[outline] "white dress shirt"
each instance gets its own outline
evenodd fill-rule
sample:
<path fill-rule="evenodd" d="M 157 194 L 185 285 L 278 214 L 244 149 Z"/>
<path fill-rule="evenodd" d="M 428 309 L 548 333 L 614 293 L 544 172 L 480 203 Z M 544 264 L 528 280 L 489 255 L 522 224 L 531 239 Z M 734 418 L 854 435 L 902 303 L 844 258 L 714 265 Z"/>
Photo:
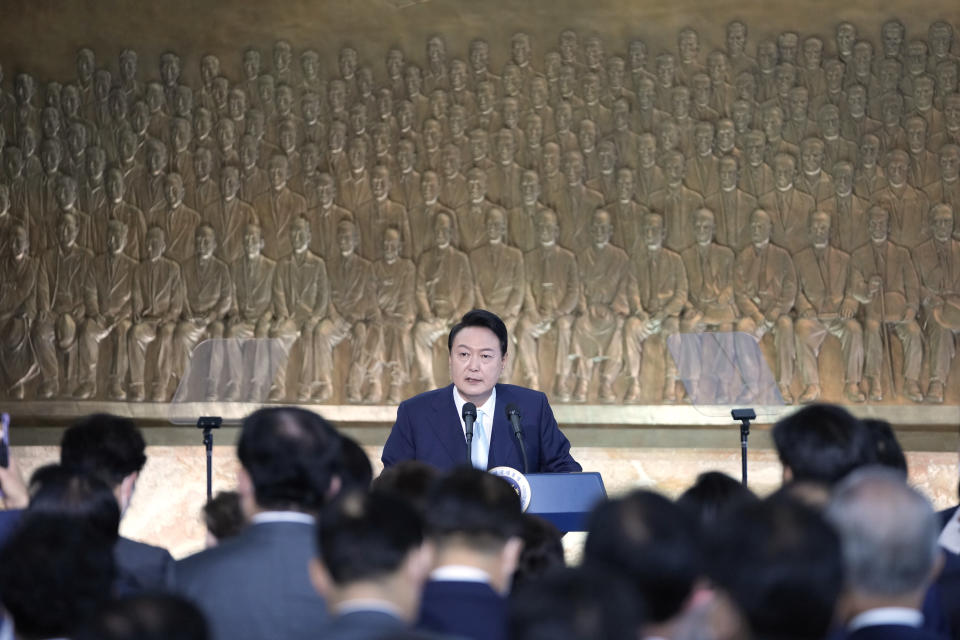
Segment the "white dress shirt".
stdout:
<path fill-rule="evenodd" d="M 489 449 L 494 415 L 496 407 L 496 387 L 494 387 L 487 401 L 477 409 L 477 418 L 474 424 L 474 428 L 471 453 L 471 459 L 475 468 L 487 470 L 489 462 Z M 453 391 L 453 397 L 464 435 L 466 438 L 466 429 L 463 417 L 463 407 L 466 402 L 454 384 Z"/>

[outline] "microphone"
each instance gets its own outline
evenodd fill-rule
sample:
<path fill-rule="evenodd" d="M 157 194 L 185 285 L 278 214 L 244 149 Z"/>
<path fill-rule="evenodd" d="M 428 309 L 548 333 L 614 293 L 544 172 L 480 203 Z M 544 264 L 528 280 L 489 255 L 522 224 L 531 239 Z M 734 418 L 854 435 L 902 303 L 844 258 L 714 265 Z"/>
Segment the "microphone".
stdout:
<path fill-rule="evenodd" d="M 524 474 L 529 473 L 527 454 L 521 426 L 521 415 L 519 409 L 515 403 L 509 403 L 506 407 L 506 417 L 511 424 L 515 435 L 518 441 L 523 461 L 523 466 Z"/>
<path fill-rule="evenodd" d="M 477 416 L 477 410 L 475 404 L 471 402 L 468 402 L 463 405 L 462 412 L 462 417 L 464 421 L 465 429 L 466 447 L 467 461 L 472 467 L 472 443 L 474 426 Z"/>

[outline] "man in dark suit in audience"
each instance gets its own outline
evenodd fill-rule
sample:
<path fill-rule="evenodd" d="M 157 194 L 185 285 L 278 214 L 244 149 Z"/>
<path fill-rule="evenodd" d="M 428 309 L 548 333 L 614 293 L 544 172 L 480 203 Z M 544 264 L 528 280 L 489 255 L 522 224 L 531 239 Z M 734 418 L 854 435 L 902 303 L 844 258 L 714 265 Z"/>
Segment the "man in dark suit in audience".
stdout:
<path fill-rule="evenodd" d="M 145 442 L 141 433 L 132 420 L 106 414 L 94 414 L 79 421 L 65 431 L 61 443 L 61 465 L 69 469 L 81 470 L 98 477 L 111 487 L 123 514 L 130 506 L 136 483 L 146 462 Z M 118 582 L 132 591 L 166 589 L 173 585 L 174 560 L 167 550 L 120 536 L 114 549 L 118 572 Z"/>
<path fill-rule="evenodd" d="M 315 555 L 315 516 L 340 487 L 340 438 L 332 426 L 315 413 L 295 408 L 280 407 L 258 410 L 243 420 L 237 451 L 241 466 L 238 489 L 243 509 L 251 523 L 239 536 L 178 562 L 176 572 L 177 590 L 195 602 L 208 618 L 212 640 L 256 640 L 264 638 L 315 639 L 327 620 L 325 601 L 312 588 L 307 564 Z"/>
<path fill-rule="evenodd" d="M 318 528 L 317 542 L 319 557 L 311 560 L 310 571 L 315 587 L 326 599 L 332 618 L 321 636 L 327 640 L 363 640 L 401 631 L 413 622 L 419 610 L 422 588 L 432 564 L 432 546 L 425 544 L 422 519 L 413 506 L 402 498 L 382 493 L 365 494 L 358 492 L 345 497 L 323 512 Z"/>
<path fill-rule="evenodd" d="M 444 633 L 476 640 L 505 640 L 507 636 L 507 594 L 522 546 L 521 535 L 522 525 L 520 501 L 510 484 L 500 478 L 475 469 L 461 468 L 451 472 L 437 484 L 429 499 L 426 515 L 429 535 L 437 550 L 434 568 L 425 587 L 417 627 L 425 630 Z"/>
<path fill-rule="evenodd" d="M 902 475 L 890 470 L 873 467 L 853 472 L 836 489 L 825 514 L 839 534 L 844 552 L 845 588 L 838 602 L 838 609 L 846 626 L 844 637 L 850 640 L 932 640 L 943 637 L 923 627 L 924 617 L 921 608 L 926 592 L 944 562 L 936 541 L 939 531 L 935 514 L 927 499 L 905 483 Z"/>

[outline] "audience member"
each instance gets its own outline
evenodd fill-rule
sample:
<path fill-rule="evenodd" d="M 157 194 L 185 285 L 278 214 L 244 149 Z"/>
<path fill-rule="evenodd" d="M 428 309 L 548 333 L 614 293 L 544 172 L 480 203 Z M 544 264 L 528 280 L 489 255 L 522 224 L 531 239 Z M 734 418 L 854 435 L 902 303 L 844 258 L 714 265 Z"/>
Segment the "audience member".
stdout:
<path fill-rule="evenodd" d="M 429 537 L 436 546 L 436 561 L 425 587 L 417 626 L 425 630 L 451 634 L 478 640 L 507 639 L 507 594 L 522 546 L 521 536 L 522 526 L 520 501 L 515 491 L 505 480 L 476 469 L 462 467 L 454 470 L 440 480 L 431 494 L 426 515 Z"/>
<path fill-rule="evenodd" d="M 866 419 L 861 420 L 867 428 L 873 442 L 876 456 L 876 462 L 881 465 L 902 472 L 903 476 L 907 476 L 908 472 L 907 460 L 900 444 L 889 422 L 879 419 Z"/>
<path fill-rule="evenodd" d="M 772 432 L 775 447 L 783 467 L 783 482 L 794 480 L 819 482 L 831 486 L 857 467 L 875 463 L 876 457 L 873 441 L 866 426 L 839 405 L 815 404 L 799 410 L 778 421 L 774 426 Z"/>
<path fill-rule="evenodd" d="M 81 471 L 53 464 L 39 468 L 31 477 L 30 485 L 31 499 L 27 509 L 23 513 L 23 521 L 45 521 L 52 520 L 66 522 L 73 526 L 88 528 L 91 533 L 101 536 L 107 544 L 115 545 L 119 536 L 120 510 L 113 492 L 109 486 L 97 477 Z M 122 580 L 123 576 L 118 574 L 118 579 Z"/>
<path fill-rule="evenodd" d="M 521 537 L 523 546 L 513 578 L 511 591 L 522 585 L 537 582 L 541 577 L 550 572 L 565 566 L 564 548 L 562 542 L 562 533 L 550 522 L 536 515 L 526 513 L 522 514 L 522 526 Z"/>
<path fill-rule="evenodd" d="M 677 504 L 691 515 L 698 523 L 701 534 L 705 536 L 730 512 L 745 504 L 754 503 L 757 499 L 754 493 L 741 483 L 725 473 L 714 471 L 699 474 L 694 484 L 678 498 Z"/>
<path fill-rule="evenodd" d="M 307 564 L 314 555 L 315 516 L 340 487 L 340 439 L 333 427 L 317 414 L 297 408 L 279 407 L 258 410 L 244 419 L 237 448 L 241 468 L 237 484 L 243 510 L 250 523 L 241 534 L 227 542 L 179 561 L 176 570 L 177 589 L 196 603 L 206 615 L 214 640 L 249 640 L 271 637 L 293 640 L 315 637 L 327 619 L 324 600 L 312 589 Z"/>
<path fill-rule="evenodd" d="M 429 495 L 441 474 L 437 468 L 424 462 L 413 460 L 408 460 L 383 470 L 379 476 L 372 482 L 372 491 L 395 494 L 408 500 L 422 515 L 426 514 Z"/>
<path fill-rule="evenodd" d="M 120 508 L 121 518 L 130 505 L 137 480 L 146 462 L 145 442 L 141 433 L 132 420 L 107 414 L 94 414 L 77 422 L 64 432 L 61 443 L 61 465 L 68 469 L 77 469 L 96 475 L 109 485 L 113 491 Z M 114 548 L 118 572 L 123 583 L 132 589 L 163 589 L 172 586 L 173 559 L 168 550 L 120 536 Z"/>
<path fill-rule="evenodd" d="M 342 461 L 342 491 L 354 490 L 369 491 L 373 478 L 373 470 L 368 456 L 360 444 L 352 438 L 341 433 Z"/>
<path fill-rule="evenodd" d="M 401 630 L 413 624 L 419 611 L 421 591 L 432 564 L 432 546 L 424 543 L 423 521 L 417 511 L 401 498 L 379 493 L 365 494 L 356 492 L 342 498 L 324 511 L 318 526 L 317 544 L 320 558 L 312 561 L 310 569 L 314 584 L 326 601 L 332 618 L 322 637 L 331 640 L 356 640 L 379 637 L 385 633 Z"/>
<path fill-rule="evenodd" d="M 126 597 L 111 602 L 100 611 L 86 630 L 77 636 L 77 640 L 207 640 L 209 636 L 208 625 L 199 609 L 189 601 L 180 596 L 164 593 L 150 593 Z"/>
<path fill-rule="evenodd" d="M 519 589 L 511 601 L 509 623 L 511 640 L 630 640 L 642 637 L 643 611 L 640 597 L 625 579 L 594 567 L 579 567 L 559 570 L 546 576 L 542 580 Z"/>
<path fill-rule="evenodd" d="M 0 599 L 6 612 L 12 620 L 17 640 L 35 640 L 72 637 L 109 598 L 115 575 L 115 568 L 111 543 L 87 527 L 76 526 L 71 520 L 50 517 L 24 521 L 0 549 Z"/>
<path fill-rule="evenodd" d="M 589 533 L 584 548 L 584 564 L 602 567 L 626 577 L 634 586 L 647 606 L 645 637 L 669 637 L 693 594 L 695 583 L 702 571 L 695 521 L 683 510 L 662 495 L 637 489 L 623 497 L 602 503 L 592 513 L 588 522 Z"/>
<path fill-rule="evenodd" d="M 837 486 L 826 514 L 840 536 L 845 577 L 844 588 L 838 603 L 838 617 L 845 626 L 845 637 L 858 640 L 900 638 L 934 639 L 941 636 L 923 628 L 924 619 L 921 608 L 927 590 L 934 580 L 943 560 L 937 544 L 938 530 L 935 514 L 927 499 L 905 484 L 903 475 L 891 469 L 874 467 L 857 470 Z"/>
<path fill-rule="evenodd" d="M 241 533 L 247 524 L 242 508 L 239 494 L 234 491 L 221 491 L 204 505 L 202 515 L 207 530 L 206 541 L 206 547 L 212 547 L 229 538 L 235 537 Z"/>
<path fill-rule="evenodd" d="M 777 496 L 760 502 L 743 506 L 719 524 L 707 548 L 711 578 L 723 596 L 730 598 L 747 621 L 751 637 L 784 640 L 819 640 L 825 637 L 833 617 L 835 604 L 843 583 L 843 571 L 839 537 L 816 510 L 786 496 Z"/>

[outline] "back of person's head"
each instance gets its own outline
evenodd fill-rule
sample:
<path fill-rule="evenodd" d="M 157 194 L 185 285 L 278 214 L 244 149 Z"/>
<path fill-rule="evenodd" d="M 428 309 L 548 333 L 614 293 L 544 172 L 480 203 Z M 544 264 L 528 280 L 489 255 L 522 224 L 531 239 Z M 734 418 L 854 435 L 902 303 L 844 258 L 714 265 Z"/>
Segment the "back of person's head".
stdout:
<path fill-rule="evenodd" d="M 61 464 L 66 467 L 79 469 L 98 475 L 112 487 L 118 486 L 128 475 L 141 471 L 146 462 L 145 442 L 141 433 L 132 420 L 108 414 L 93 414 L 75 423 L 64 432 L 61 443 Z"/>
<path fill-rule="evenodd" d="M 497 553 L 509 539 L 519 537 L 522 527 L 520 500 L 513 488 L 503 479 L 485 472 L 468 467 L 460 467 L 450 472 L 436 483 L 430 495 L 426 517 L 429 535 L 441 545 L 456 542 L 466 545 L 475 551 Z"/>
<path fill-rule="evenodd" d="M 646 603 L 649 621 L 655 623 L 665 622 L 680 613 L 692 593 L 695 581 L 702 571 L 695 521 L 681 508 L 660 494 L 639 490 L 619 498 L 602 503 L 592 513 L 588 522 L 588 534 L 584 549 L 584 564 L 600 566 L 627 578 L 640 593 Z"/>
<path fill-rule="evenodd" d="M 73 526 L 84 527 L 93 534 L 101 536 L 109 545 L 117 541 L 120 521 L 120 509 L 115 496 L 110 487 L 97 476 L 80 470 L 66 468 L 61 465 L 48 465 L 35 470 L 30 481 L 30 502 L 23 516 L 25 520 L 54 520 L 72 523 Z"/>
<path fill-rule="evenodd" d="M 261 408 L 244 419 L 237 447 L 239 460 L 250 480 L 255 501 L 261 509 L 318 511 L 338 487 L 340 471 L 341 449 L 339 434 L 329 423 L 316 413 L 293 407 Z"/>
<path fill-rule="evenodd" d="M 839 537 L 819 512 L 784 495 L 753 504 L 746 505 L 728 515 L 719 525 L 707 548 L 711 577 L 716 585 L 730 597 L 746 620 L 755 639 L 800 640 L 818 640 L 825 637 L 832 620 L 836 603 L 843 581 L 843 572 Z"/>
<path fill-rule="evenodd" d="M 70 519 L 51 517 L 39 519 L 24 519 L 0 549 L 0 600 L 12 619 L 18 638 L 25 640 L 72 636 L 109 598 L 115 570 L 112 544 L 87 527 L 78 527 Z"/>
<path fill-rule="evenodd" d="M 856 468 L 874 463 L 876 455 L 868 430 L 863 423 L 840 406 L 825 404 L 816 404 L 804 408 L 780 420 L 774 425 L 772 433 L 776 449 L 781 462 L 789 473 L 789 479 L 817 481 L 832 485 Z"/>
<path fill-rule="evenodd" d="M 369 490 L 373 477 L 373 470 L 368 456 L 359 443 L 352 438 L 340 433 L 341 445 L 342 490 L 346 491 L 354 489 L 362 491 Z"/>
<path fill-rule="evenodd" d="M 193 603 L 178 595 L 161 593 L 123 597 L 111 602 L 100 611 L 85 631 L 78 636 L 76 640 L 207 640 L 209 632 L 207 623 L 202 613 Z"/>
<path fill-rule="evenodd" d="M 204 505 L 202 514 L 205 525 L 209 535 L 216 542 L 238 535 L 245 527 L 247 523 L 242 508 L 239 494 L 234 491 L 220 491 Z"/>
<path fill-rule="evenodd" d="M 513 577 L 513 587 L 517 588 L 525 584 L 536 581 L 551 571 L 565 566 L 565 558 L 561 532 L 550 522 L 536 515 L 526 513 L 522 514 L 522 525 L 521 538 L 523 542 L 523 549 L 520 554 L 516 570 Z"/>
<path fill-rule="evenodd" d="M 381 473 L 372 483 L 372 491 L 395 494 L 408 500 L 421 514 L 425 514 L 430 493 L 434 485 L 441 476 L 437 468 L 421 461 L 413 460 L 407 460 L 385 469 Z"/>
<path fill-rule="evenodd" d="M 640 597 L 625 579 L 596 567 L 585 567 L 557 569 L 536 582 L 520 588 L 511 599 L 509 617 L 510 637 L 514 640 L 622 640 L 639 638 L 643 622 L 643 608 Z"/>
<path fill-rule="evenodd" d="M 364 581 L 375 581 L 399 570 L 412 552 L 422 547 L 424 539 L 424 529 L 422 519 L 413 506 L 399 497 L 382 493 L 352 492 L 341 496 L 323 511 L 317 527 L 317 541 L 320 557 L 329 576 L 339 586 Z"/>
<path fill-rule="evenodd" d="M 938 541 L 939 529 L 936 516 L 928 500 L 917 491 L 906 484 L 903 475 L 894 470 L 876 466 L 855 471 L 837 486 L 826 513 L 828 519 L 840 534 L 848 589 L 856 593 L 885 597 L 911 595 L 927 587 L 939 557 Z"/>
<path fill-rule="evenodd" d="M 757 499 L 754 493 L 739 481 L 724 473 L 715 470 L 699 474 L 694 484 L 677 499 L 677 504 L 696 520 L 702 534 L 708 535 L 713 526 L 729 512 L 746 503 L 754 503 Z"/>
<path fill-rule="evenodd" d="M 908 474 L 908 469 L 906 457 L 902 448 L 889 422 L 881 419 L 862 419 L 871 437 L 875 451 L 877 464 L 899 471 L 905 476 Z"/>

